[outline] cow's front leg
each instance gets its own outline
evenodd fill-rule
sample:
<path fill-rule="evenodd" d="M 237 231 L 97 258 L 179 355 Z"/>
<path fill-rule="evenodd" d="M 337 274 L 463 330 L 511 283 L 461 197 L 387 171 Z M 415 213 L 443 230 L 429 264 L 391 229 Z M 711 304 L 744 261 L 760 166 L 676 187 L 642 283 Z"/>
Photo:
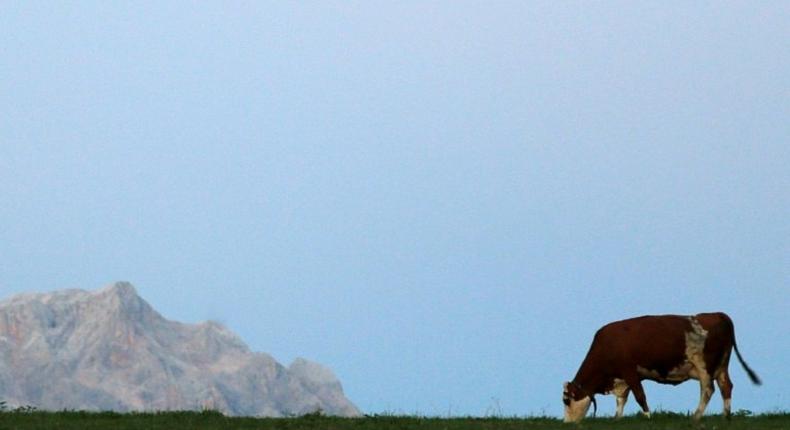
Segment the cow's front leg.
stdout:
<path fill-rule="evenodd" d="M 613 385 L 612 394 L 615 394 L 617 406 L 615 418 L 621 418 L 623 415 L 624 407 L 627 401 L 628 396 L 630 391 L 628 384 L 623 380 L 618 378 L 614 378 Z"/>
<path fill-rule="evenodd" d="M 649 418 L 650 416 L 650 411 L 647 402 L 645 393 L 640 380 L 636 374 L 625 379 L 636 400 L 642 409 L 642 413 Z"/>
<path fill-rule="evenodd" d="M 628 393 L 628 391 L 626 391 L 621 395 L 617 395 L 616 400 L 617 405 L 615 418 L 622 418 L 624 411 L 624 407 L 627 401 Z"/>

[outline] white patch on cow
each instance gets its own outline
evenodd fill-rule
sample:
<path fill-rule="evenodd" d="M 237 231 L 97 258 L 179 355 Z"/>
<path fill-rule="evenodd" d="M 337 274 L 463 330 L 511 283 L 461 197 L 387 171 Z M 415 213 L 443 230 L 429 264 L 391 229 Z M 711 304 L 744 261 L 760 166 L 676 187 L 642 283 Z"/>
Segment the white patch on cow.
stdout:
<path fill-rule="evenodd" d="M 637 366 L 637 373 L 642 377 L 648 379 L 657 380 L 661 379 L 661 377 L 658 371 L 645 368 L 641 366 Z"/>
<path fill-rule="evenodd" d="M 637 371 L 640 376 L 644 378 L 661 382 L 683 382 L 691 378 L 696 379 L 699 377 L 693 365 L 690 361 L 686 360 L 682 363 L 668 372 L 667 376 L 662 376 L 658 371 L 649 369 L 637 365 Z"/>
<path fill-rule="evenodd" d="M 700 401 L 697 409 L 694 414 L 695 419 L 701 418 L 713 392 L 712 381 L 704 360 L 704 347 L 708 332 L 701 326 L 696 318 L 692 316 L 689 320 L 691 324 L 692 330 L 686 333 L 686 354 L 687 360 L 691 363 L 696 374 L 696 379 L 700 380 Z"/>
<path fill-rule="evenodd" d="M 618 397 L 622 396 L 623 394 L 628 392 L 629 388 L 626 382 L 622 379 L 614 378 L 613 386 L 611 390 L 606 391 L 604 394 L 613 394 Z"/>
<path fill-rule="evenodd" d="M 591 398 L 587 396 L 581 399 L 577 400 L 571 399 L 569 405 L 566 405 L 564 409 L 564 422 L 568 423 L 575 422 L 580 422 L 586 415 L 588 411 L 591 404 Z"/>
<path fill-rule="evenodd" d="M 705 342 L 707 337 L 708 332 L 700 325 L 696 318 L 692 316 L 689 319 L 692 329 L 693 330 L 685 333 L 686 346 L 686 350 L 685 352 L 687 360 L 696 365 L 697 361 L 701 360 L 703 369 L 704 367 L 704 362 L 703 358 Z"/>

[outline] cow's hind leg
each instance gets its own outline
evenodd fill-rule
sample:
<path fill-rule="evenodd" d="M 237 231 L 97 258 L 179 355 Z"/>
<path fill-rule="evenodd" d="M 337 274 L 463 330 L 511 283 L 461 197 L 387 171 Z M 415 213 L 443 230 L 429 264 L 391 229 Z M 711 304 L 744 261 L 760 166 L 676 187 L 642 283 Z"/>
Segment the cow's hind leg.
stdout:
<path fill-rule="evenodd" d="M 703 415 L 709 401 L 714 391 L 713 381 L 708 373 L 704 369 L 700 371 L 699 379 L 700 383 L 700 401 L 697 409 L 694 414 L 693 418 L 698 421 Z"/>
<path fill-rule="evenodd" d="M 727 369 L 725 368 L 717 375 L 716 381 L 719 387 L 723 401 L 723 413 L 726 418 L 729 419 L 731 414 L 731 397 L 733 385 L 729 377 Z"/>

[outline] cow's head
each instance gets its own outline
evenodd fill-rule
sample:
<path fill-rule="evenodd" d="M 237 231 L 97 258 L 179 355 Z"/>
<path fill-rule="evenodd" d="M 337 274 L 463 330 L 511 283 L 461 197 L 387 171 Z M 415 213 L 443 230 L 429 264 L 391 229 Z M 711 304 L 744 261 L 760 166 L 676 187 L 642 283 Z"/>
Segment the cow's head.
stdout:
<path fill-rule="evenodd" d="M 592 397 L 584 392 L 578 384 L 571 382 L 564 382 L 563 387 L 564 421 L 567 422 L 579 422 L 584 418 L 589 409 L 590 405 L 593 401 Z"/>

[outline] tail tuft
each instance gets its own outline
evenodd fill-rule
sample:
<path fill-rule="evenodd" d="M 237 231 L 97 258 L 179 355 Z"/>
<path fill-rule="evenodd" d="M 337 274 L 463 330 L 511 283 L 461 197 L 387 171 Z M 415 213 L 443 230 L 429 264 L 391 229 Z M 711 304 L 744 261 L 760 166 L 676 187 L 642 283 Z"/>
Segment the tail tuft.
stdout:
<path fill-rule="evenodd" d="M 758 386 L 762 384 L 761 380 L 753 370 L 746 364 L 741 355 L 736 345 L 733 341 L 733 346 L 737 357 L 739 361 L 749 377 L 753 384 L 758 385 Z"/>

